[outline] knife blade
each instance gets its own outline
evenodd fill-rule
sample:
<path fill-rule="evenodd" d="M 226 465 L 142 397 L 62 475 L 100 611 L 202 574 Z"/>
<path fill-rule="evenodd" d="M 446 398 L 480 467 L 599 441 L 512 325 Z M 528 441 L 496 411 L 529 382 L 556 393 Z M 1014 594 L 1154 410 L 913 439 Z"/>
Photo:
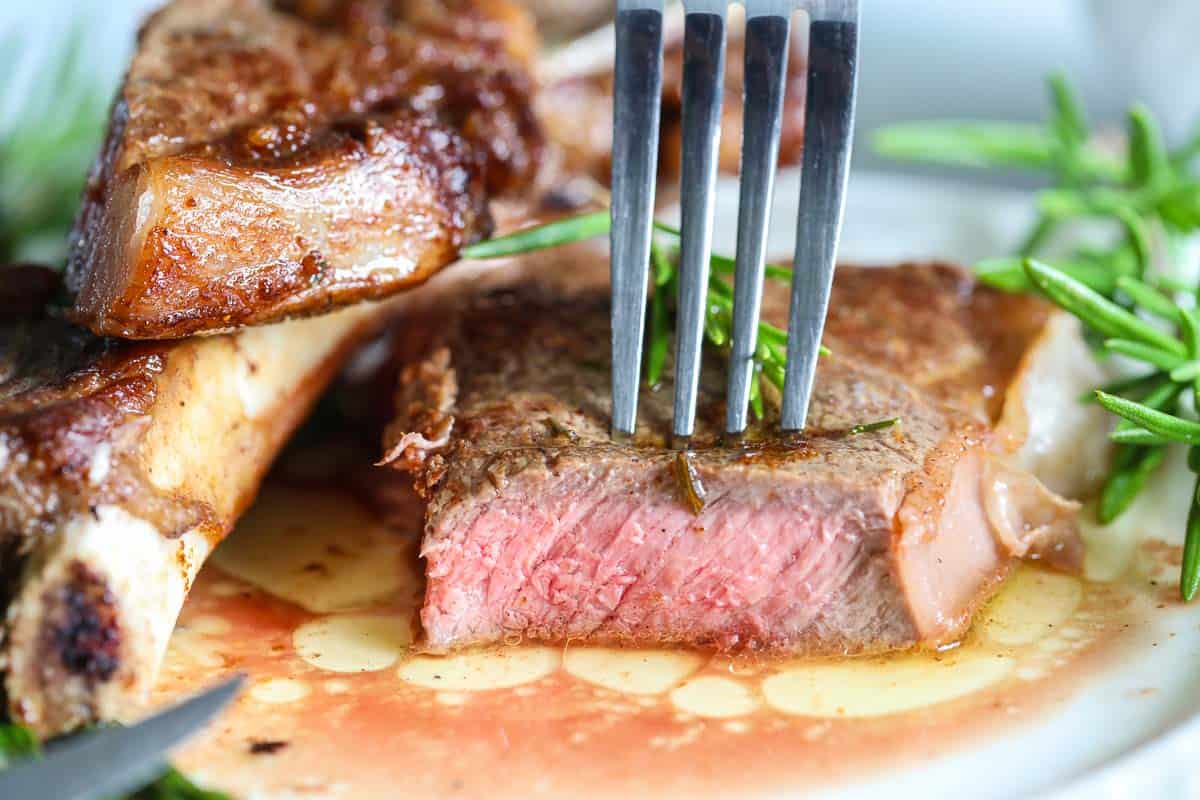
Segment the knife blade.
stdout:
<path fill-rule="evenodd" d="M 43 758 L 22 763 L 0 773 L 0 797 L 27 800 L 89 800 L 123 794 L 140 788 L 153 778 L 163 766 L 169 751 L 205 726 L 235 698 L 242 686 L 245 677 L 239 675 L 132 726 L 104 728 L 73 736 L 59 744 L 50 744 Z"/>

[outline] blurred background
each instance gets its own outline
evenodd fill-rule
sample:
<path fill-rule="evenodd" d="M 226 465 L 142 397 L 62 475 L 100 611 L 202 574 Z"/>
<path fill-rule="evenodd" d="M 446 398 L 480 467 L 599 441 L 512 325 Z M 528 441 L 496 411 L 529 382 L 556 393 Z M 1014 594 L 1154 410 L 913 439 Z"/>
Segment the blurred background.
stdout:
<path fill-rule="evenodd" d="M 1200 50 L 1193 41 L 1200 28 L 1200 1 L 1183 0 L 864 0 L 862 54 L 856 171 L 931 171 L 882 161 L 867 145 L 871 132 L 888 122 L 937 118 L 969 118 L 1019 121 L 1045 118 L 1044 75 L 1060 69 L 1077 85 L 1093 122 L 1119 126 L 1124 110 L 1136 98 L 1153 108 L 1171 142 L 1188 137 L 1200 109 Z M 79 175 L 97 145 L 98 126 L 129 53 L 139 21 L 158 4 L 156 0 L 5 0 L 0 5 L 0 165 L 0 210 L 10 226 L 35 218 L 38 205 L 60 202 L 54 193 L 79 189 L 69 178 Z M 569 36 L 605 21 L 612 13 L 612 0 L 526 0 L 542 17 L 552 36 Z M 1021 184 L 1029 178 L 989 174 L 982 179 Z M 53 255 L 54 233 L 49 230 L 44 243 Z M 35 244 L 27 256 L 43 255 Z"/>

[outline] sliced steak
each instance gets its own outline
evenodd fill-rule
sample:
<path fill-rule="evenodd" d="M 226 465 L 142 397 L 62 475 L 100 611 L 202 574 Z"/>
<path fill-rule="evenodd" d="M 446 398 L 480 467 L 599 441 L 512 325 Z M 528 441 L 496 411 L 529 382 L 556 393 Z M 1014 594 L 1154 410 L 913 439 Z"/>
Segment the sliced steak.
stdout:
<path fill-rule="evenodd" d="M 386 296 L 424 280 L 455 258 L 460 247 L 491 232 L 487 196 L 527 184 L 538 165 L 542 137 L 533 113 L 529 64 L 535 40 L 528 18 L 502 0 L 349 0 L 273 4 L 265 0 L 177 0 L 153 16 L 142 30 L 129 72 L 113 106 L 108 137 L 92 173 L 75 228 L 67 275 L 77 321 L 99 334 L 135 338 L 172 338 L 317 313 L 360 299 Z"/>
<path fill-rule="evenodd" d="M 670 430 L 670 386 L 642 391 L 639 432 L 630 444 L 609 441 L 608 310 L 603 291 L 565 296 L 534 287 L 477 298 L 452 319 L 432 321 L 422 343 L 413 335 L 386 444 L 391 463 L 413 472 L 428 502 L 424 543 L 428 584 L 422 619 L 429 649 L 442 650 L 518 635 L 540 639 L 685 644 L 820 653 L 865 652 L 947 642 L 962 634 L 974 612 L 1022 555 L 1074 564 L 1080 555 L 1074 525 L 1076 507 L 1044 489 L 1034 477 L 1007 463 L 1016 440 L 991 431 L 1005 387 L 1047 318 L 1043 306 L 976 288 L 954 268 L 912 266 L 886 270 L 839 270 L 827 339 L 835 356 L 821 361 L 807 433 L 782 438 L 771 413 L 737 445 L 721 442 L 723 367 L 715 357 L 706 366 L 697 435 L 688 456 L 666 449 L 663 434 Z M 684 471 L 704 488 L 702 508 L 688 503 Z M 884 430 L 855 434 L 855 425 L 895 417 L 902 422 Z M 771 290 L 766 303 L 768 317 L 783 311 L 787 291 Z"/>

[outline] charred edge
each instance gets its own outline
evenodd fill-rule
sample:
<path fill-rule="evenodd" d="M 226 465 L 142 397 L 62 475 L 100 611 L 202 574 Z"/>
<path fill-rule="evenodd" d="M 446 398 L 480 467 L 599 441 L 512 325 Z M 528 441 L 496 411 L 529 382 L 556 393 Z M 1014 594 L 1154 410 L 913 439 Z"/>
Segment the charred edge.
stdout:
<path fill-rule="evenodd" d="M 81 678 L 89 685 L 108 682 L 119 668 L 121 636 L 116 598 L 103 579 L 81 562 L 74 562 L 71 567 L 71 578 L 67 584 L 47 593 L 46 608 L 51 609 L 49 621 L 43 632 L 44 652 L 55 658 L 68 673 Z"/>

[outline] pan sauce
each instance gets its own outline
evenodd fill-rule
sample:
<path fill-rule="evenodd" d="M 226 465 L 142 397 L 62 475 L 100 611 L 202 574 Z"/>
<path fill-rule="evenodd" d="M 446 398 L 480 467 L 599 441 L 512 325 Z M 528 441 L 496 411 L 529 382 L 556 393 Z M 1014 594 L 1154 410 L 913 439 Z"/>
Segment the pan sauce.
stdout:
<path fill-rule="evenodd" d="M 284 487 L 278 482 L 267 490 L 194 587 L 170 647 L 155 698 L 160 703 L 237 670 L 250 674 L 250 687 L 221 722 L 179 755 L 178 764 L 201 780 L 244 797 L 314 797 L 473 796 L 504 797 L 640 792 L 707 796 L 735 783 L 749 792 L 808 788 L 908 760 L 929 757 L 1032 718 L 1079 686 L 1081 673 L 1111 656 L 1122 628 L 1155 598 L 1122 584 L 1094 584 L 1032 567 L 1021 567 L 959 646 L 939 653 L 906 653 L 874 658 L 769 660 L 750 656 L 731 658 L 680 650 L 623 649 L 520 643 L 437 658 L 411 651 L 422 590 L 413 538 L 398 536 L 345 492 Z"/>

